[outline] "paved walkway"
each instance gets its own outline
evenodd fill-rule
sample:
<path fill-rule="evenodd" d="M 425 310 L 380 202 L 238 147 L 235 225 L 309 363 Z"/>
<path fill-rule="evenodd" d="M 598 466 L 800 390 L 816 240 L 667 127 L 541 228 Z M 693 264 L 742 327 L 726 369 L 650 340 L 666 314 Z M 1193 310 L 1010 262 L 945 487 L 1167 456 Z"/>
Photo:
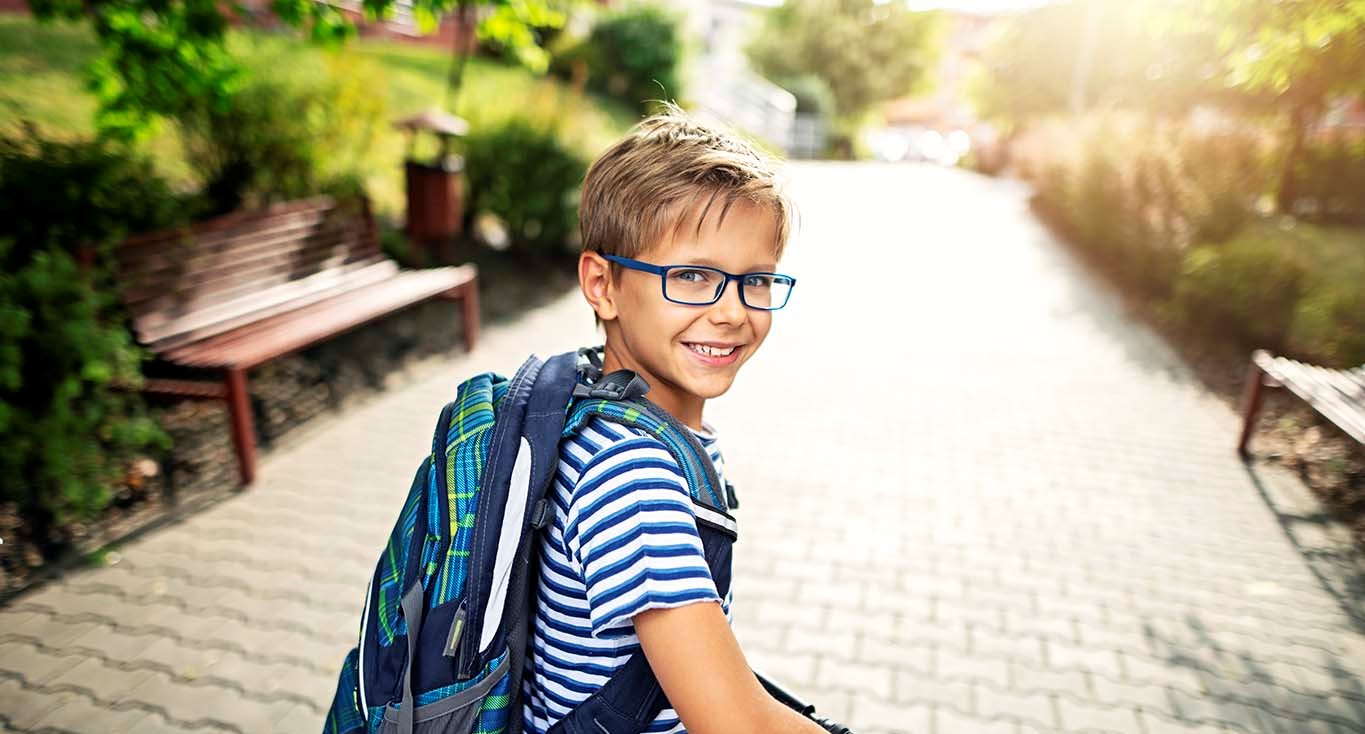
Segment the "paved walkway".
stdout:
<path fill-rule="evenodd" d="M 1300 484 L 1282 472 L 1243 466 L 1231 451 L 1238 423 L 1232 412 L 1202 391 L 1167 348 L 1086 277 L 1029 216 L 1019 187 L 923 166 L 802 165 L 793 171 L 804 222 L 784 267 L 800 277 L 798 295 L 732 393 L 707 409 L 720 431 L 741 500 L 735 631 L 754 664 L 787 681 L 862 734 L 870 732 L 1365 732 L 1365 641 L 1352 618 L 1365 585 L 1337 530 L 1321 522 Z M 39 731 L 317 732 L 343 652 L 352 641 L 365 581 L 440 406 L 459 377 L 484 369 L 510 370 L 532 348 L 546 355 L 593 339 L 589 310 L 573 295 L 491 332 L 476 354 L 458 356 L 423 379 L 312 429 L 265 460 L 259 488 L 123 548 L 117 565 L 70 575 L 0 610 L 0 728 Z"/>

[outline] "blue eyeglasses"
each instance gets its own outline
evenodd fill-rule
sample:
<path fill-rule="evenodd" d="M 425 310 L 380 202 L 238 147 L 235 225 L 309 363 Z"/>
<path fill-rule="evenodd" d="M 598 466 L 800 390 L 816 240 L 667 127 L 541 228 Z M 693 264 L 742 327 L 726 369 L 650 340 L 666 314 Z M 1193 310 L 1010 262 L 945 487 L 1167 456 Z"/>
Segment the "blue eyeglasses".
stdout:
<path fill-rule="evenodd" d="M 661 266 L 614 255 L 602 255 L 605 259 L 631 269 L 660 275 L 663 295 L 670 302 L 686 305 L 708 305 L 719 301 L 730 279 L 738 282 L 740 301 L 748 308 L 770 311 L 781 309 L 787 304 L 796 281 L 793 277 L 776 273 L 762 272 L 734 274 L 711 267 L 695 265 L 675 265 Z"/>

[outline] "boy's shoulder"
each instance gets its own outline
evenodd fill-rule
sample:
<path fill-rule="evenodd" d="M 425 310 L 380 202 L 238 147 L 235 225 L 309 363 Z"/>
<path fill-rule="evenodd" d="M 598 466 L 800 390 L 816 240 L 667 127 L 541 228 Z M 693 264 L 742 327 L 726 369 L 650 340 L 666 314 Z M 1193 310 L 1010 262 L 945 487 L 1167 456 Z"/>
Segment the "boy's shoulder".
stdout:
<path fill-rule="evenodd" d="M 641 452 L 652 454 L 661 453 L 674 461 L 663 441 L 640 426 L 622 424 L 594 415 L 580 429 L 559 443 L 560 457 L 580 472 L 590 465 L 604 462 L 616 456 Z"/>
<path fill-rule="evenodd" d="M 595 415 L 576 432 L 560 442 L 560 484 L 569 494 L 570 502 L 607 492 L 613 494 L 630 486 L 646 486 L 656 489 L 668 488 L 690 498 L 699 490 L 689 484 L 688 473 L 664 441 L 644 427 L 620 423 Z M 721 454 L 713 427 L 704 422 L 702 432 L 687 428 L 701 443 L 719 480 L 725 485 L 724 459 Z"/>

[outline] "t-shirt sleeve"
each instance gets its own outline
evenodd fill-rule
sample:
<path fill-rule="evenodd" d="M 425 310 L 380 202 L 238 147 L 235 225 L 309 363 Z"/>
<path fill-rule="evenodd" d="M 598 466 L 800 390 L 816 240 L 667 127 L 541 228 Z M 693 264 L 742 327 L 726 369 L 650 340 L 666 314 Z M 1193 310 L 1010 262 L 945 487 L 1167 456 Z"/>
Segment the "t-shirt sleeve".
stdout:
<path fill-rule="evenodd" d="M 567 554 L 585 582 L 593 635 L 601 638 L 628 636 L 634 632 L 632 617 L 645 610 L 720 599 L 708 568 L 685 480 L 674 458 L 657 438 L 630 435 L 606 445 L 587 462 L 574 488 L 566 515 L 564 541 Z"/>

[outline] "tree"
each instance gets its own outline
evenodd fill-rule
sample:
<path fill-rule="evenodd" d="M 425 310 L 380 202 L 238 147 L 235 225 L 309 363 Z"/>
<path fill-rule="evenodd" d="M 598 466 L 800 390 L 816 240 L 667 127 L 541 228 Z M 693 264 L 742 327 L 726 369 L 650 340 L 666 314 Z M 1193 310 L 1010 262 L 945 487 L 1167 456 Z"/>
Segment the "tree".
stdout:
<path fill-rule="evenodd" d="M 759 33 L 746 51 L 758 72 L 773 80 L 790 79 L 805 75 L 816 75 L 828 85 L 835 102 L 837 117 L 846 124 L 856 121 L 877 103 L 909 94 L 922 88 L 937 59 L 942 23 L 938 13 L 910 11 L 903 3 L 879 3 L 874 0 L 790 0 L 768 12 Z"/>
<path fill-rule="evenodd" d="M 1288 210 L 1297 197 L 1293 173 L 1311 127 L 1331 101 L 1340 95 L 1365 94 L 1365 15 L 1365 0 L 1258 0 L 1254 2 L 1218 0 L 1200 5 L 1200 12 L 1191 18 L 1194 24 L 1217 30 L 1222 53 L 1225 85 L 1266 101 L 1268 113 L 1283 119 L 1285 148 L 1277 197 L 1281 210 Z"/>
<path fill-rule="evenodd" d="M 242 18 L 249 12 L 240 2 L 222 3 L 217 0 L 28 0 L 37 19 L 60 19 L 89 22 L 103 50 L 91 70 L 91 85 L 97 97 L 96 126 L 102 136 L 131 139 L 148 136 L 159 118 L 175 117 L 189 110 L 225 110 L 235 89 L 243 83 L 244 70 L 228 53 L 225 43 L 229 19 L 224 10 Z M 514 57 L 543 65 L 544 57 L 523 46 L 535 43 L 526 23 L 544 23 L 556 16 L 545 0 L 413 0 L 413 12 L 424 32 L 434 29 L 439 16 L 454 9 L 481 5 L 494 7 L 489 19 L 479 30 L 480 38 L 491 39 L 515 50 Z M 270 10 L 287 24 L 305 31 L 315 42 L 336 45 L 355 35 L 355 26 L 335 5 L 317 0 L 271 0 Z M 363 14 L 368 21 L 391 16 L 396 0 L 363 0 Z"/>
<path fill-rule="evenodd" d="M 1195 104 L 1218 101 L 1224 93 L 1216 78 L 1218 69 L 1215 37 L 1207 29 L 1178 21 L 1172 12 L 1182 0 L 1151 0 L 1145 3 L 1114 3 L 1107 0 L 1080 0 L 1046 5 L 1003 20 L 995 30 L 971 82 L 971 95 L 979 115 L 1011 130 L 1051 115 L 1079 112 L 1093 106 L 1136 108 L 1156 114 L 1184 114 Z"/>

